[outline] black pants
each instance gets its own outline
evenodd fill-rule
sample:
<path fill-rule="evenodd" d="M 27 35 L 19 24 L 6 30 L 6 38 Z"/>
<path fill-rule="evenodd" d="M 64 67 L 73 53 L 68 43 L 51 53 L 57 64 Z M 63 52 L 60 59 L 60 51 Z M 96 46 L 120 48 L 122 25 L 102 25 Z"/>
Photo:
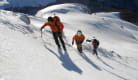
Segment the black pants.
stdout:
<path fill-rule="evenodd" d="M 53 32 L 53 36 L 56 44 L 58 47 L 58 48 L 62 48 L 61 47 L 59 43 L 59 39 L 62 45 L 64 50 L 66 51 L 66 49 L 64 41 L 62 37 L 62 32 Z"/>
<path fill-rule="evenodd" d="M 82 50 L 82 42 L 76 42 L 77 48 L 80 53 L 84 52 Z"/>
<path fill-rule="evenodd" d="M 93 46 L 93 54 L 98 55 L 97 50 L 98 46 Z"/>

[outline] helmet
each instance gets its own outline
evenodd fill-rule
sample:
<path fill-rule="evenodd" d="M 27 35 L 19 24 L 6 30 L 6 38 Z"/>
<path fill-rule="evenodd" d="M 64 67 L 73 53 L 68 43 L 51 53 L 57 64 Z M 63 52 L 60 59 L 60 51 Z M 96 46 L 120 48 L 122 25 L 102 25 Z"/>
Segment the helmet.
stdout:
<path fill-rule="evenodd" d="M 47 20 L 51 22 L 53 21 L 53 18 L 52 17 L 48 17 L 48 19 Z"/>
<path fill-rule="evenodd" d="M 82 31 L 80 30 L 78 30 L 77 33 L 78 36 L 82 35 Z"/>
<path fill-rule="evenodd" d="M 79 30 L 76 32 L 83 33 L 81 32 L 83 31 Z"/>

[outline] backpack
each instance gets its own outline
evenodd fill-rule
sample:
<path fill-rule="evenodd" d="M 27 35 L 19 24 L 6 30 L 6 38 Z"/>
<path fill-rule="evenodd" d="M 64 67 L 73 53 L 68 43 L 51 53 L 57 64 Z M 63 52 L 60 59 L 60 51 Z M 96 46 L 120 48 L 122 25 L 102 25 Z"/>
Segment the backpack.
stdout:
<path fill-rule="evenodd" d="M 55 23 L 55 27 L 57 27 L 60 32 L 60 28 L 61 29 L 59 25 L 57 25 L 57 22 L 60 22 L 61 24 L 60 19 L 58 16 L 54 16 L 53 19 L 56 19 Z"/>
<path fill-rule="evenodd" d="M 57 16 L 52 17 L 54 18 L 58 21 L 61 22 L 59 17 Z"/>
<path fill-rule="evenodd" d="M 95 46 L 99 46 L 99 41 L 97 39 L 93 39 L 92 45 L 93 44 Z"/>

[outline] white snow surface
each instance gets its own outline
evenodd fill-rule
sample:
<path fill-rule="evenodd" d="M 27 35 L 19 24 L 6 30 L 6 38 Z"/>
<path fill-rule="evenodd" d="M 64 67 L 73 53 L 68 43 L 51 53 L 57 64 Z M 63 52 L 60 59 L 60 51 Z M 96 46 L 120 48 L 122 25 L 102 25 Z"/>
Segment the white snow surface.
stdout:
<path fill-rule="evenodd" d="M 0 80 L 104 80 L 138 80 L 138 50 L 138 26 L 122 20 L 119 17 L 119 12 L 101 13 L 91 14 L 85 13 L 81 10 L 85 7 L 77 4 L 62 4 L 51 8 L 49 7 L 45 9 L 39 11 L 36 16 L 27 15 L 31 21 L 30 25 L 25 24 L 20 18 L 24 14 L 11 12 L 10 11 L 0 10 L 0 43 Z M 64 52 L 64 50 L 58 50 L 58 49 L 53 39 L 49 26 L 43 30 L 43 37 L 41 39 L 40 28 L 44 23 L 47 19 L 48 16 L 53 16 L 53 12 L 58 16 L 59 16 L 61 20 L 64 25 L 64 37 L 67 49 L 67 52 Z M 91 44 L 84 41 L 83 46 L 84 51 L 81 55 L 77 50 L 75 45 L 71 46 L 72 37 L 76 32 L 77 30 L 81 30 L 86 37 L 86 39 L 90 39 L 94 36 L 100 41 L 100 45 L 98 51 L 99 54 L 98 57 L 92 54 L 92 48 Z M 77 8 L 82 8 L 80 9 Z"/>

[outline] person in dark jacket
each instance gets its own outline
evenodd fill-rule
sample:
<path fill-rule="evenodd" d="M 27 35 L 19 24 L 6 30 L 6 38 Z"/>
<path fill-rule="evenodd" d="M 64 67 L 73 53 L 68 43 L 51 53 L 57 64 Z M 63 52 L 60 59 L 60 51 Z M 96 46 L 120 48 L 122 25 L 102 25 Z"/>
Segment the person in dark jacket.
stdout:
<path fill-rule="evenodd" d="M 87 39 L 86 41 L 88 42 L 92 42 L 93 50 L 93 54 L 98 55 L 97 50 L 97 49 L 99 46 L 99 40 L 98 40 L 94 37 L 95 38 L 91 40 Z"/>
<path fill-rule="evenodd" d="M 64 28 L 64 25 L 59 21 L 55 19 L 57 18 L 49 17 L 48 18 L 48 22 L 45 23 L 41 28 L 41 32 L 42 30 L 42 29 L 46 27 L 46 26 L 50 26 L 52 32 L 55 42 L 59 49 L 61 48 L 60 44 L 59 43 L 59 39 L 62 44 L 64 50 L 66 51 L 66 47 L 64 41 L 62 37 L 62 33 Z"/>

